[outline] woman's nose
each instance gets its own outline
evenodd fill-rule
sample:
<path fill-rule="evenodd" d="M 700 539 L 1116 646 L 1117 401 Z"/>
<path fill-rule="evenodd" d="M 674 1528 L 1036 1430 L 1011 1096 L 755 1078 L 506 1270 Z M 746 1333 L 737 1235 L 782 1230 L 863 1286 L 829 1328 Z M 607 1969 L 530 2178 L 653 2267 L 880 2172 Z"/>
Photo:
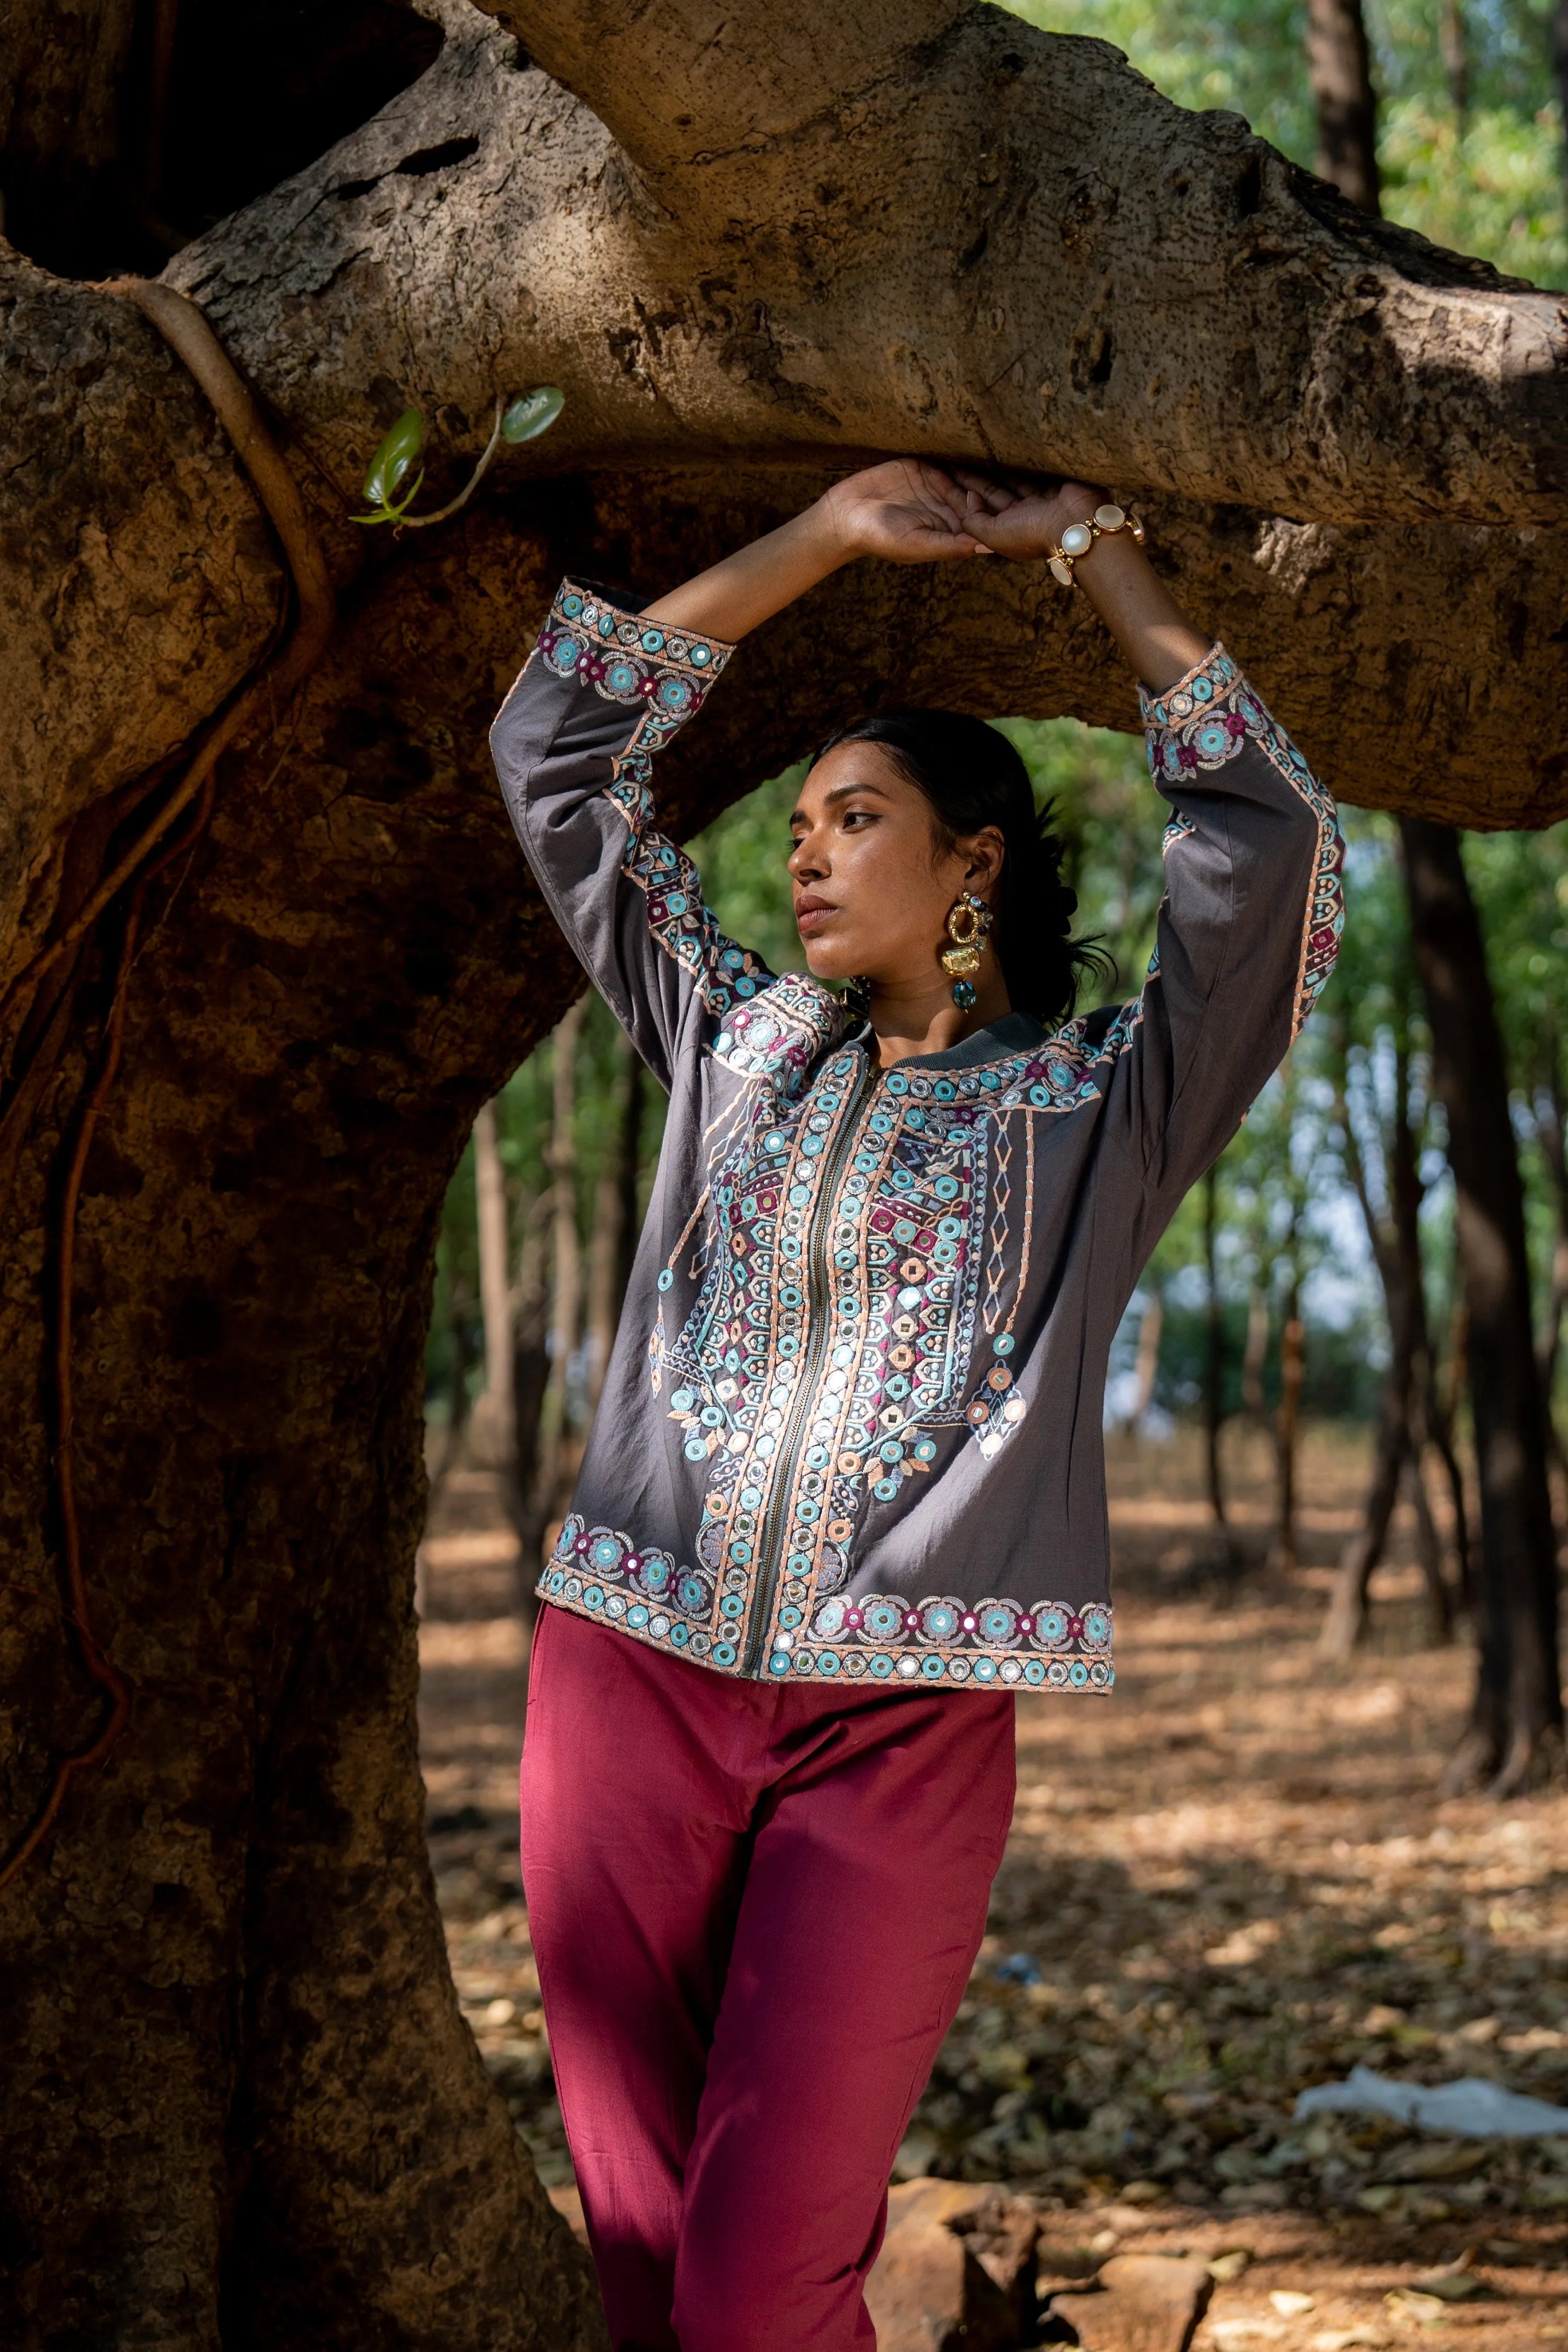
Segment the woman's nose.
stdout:
<path fill-rule="evenodd" d="M 787 871 L 797 880 L 818 878 L 825 869 L 822 858 L 815 845 L 813 836 L 808 835 L 797 840 L 795 848 L 787 861 Z"/>

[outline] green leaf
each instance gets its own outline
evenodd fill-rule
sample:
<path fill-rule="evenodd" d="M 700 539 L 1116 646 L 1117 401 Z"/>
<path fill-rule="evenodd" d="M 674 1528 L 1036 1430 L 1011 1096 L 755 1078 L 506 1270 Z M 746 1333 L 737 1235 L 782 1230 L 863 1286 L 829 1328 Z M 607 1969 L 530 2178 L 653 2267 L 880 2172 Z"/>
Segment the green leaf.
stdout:
<path fill-rule="evenodd" d="M 564 405 L 564 394 L 556 387 L 540 387 L 514 398 L 506 409 L 501 426 L 502 438 L 510 444 L 518 445 L 538 437 L 551 427 L 560 416 Z"/>
<path fill-rule="evenodd" d="M 398 503 L 384 505 L 378 511 L 350 518 L 355 522 L 369 525 L 400 522 L 407 513 L 425 478 L 425 472 L 422 467 Z"/>
<path fill-rule="evenodd" d="M 395 496 L 423 445 L 423 424 L 419 411 L 408 408 L 397 419 L 378 447 L 371 462 L 363 485 L 363 496 L 373 505 L 391 511 Z"/>

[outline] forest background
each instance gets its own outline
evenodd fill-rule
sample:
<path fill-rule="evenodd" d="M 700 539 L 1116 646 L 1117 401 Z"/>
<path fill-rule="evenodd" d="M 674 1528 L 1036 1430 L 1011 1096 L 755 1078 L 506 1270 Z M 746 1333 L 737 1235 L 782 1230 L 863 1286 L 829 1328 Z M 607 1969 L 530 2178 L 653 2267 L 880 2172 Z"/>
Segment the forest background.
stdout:
<path fill-rule="evenodd" d="M 1294 1562 L 1297 1457 L 1304 1418 L 1375 1433 L 1363 1527 L 1346 1546 L 1327 1639 L 1343 1649 L 1356 1641 L 1401 1486 L 1413 1503 L 1436 1634 L 1464 1611 L 1472 1570 L 1466 1504 L 1466 1319 L 1456 1254 L 1455 1196 L 1394 819 L 1348 807 L 1347 930 L 1339 968 L 1318 1013 L 1245 1127 L 1162 1241 L 1126 1316 L 1112 1359 L 1107 1417 L 1157 1441 L 1184 1418 L 1202 1423 L 1217 1558 L 1239 1562 L 1226 1505 L 1226 1430 L 1268 1429 L 1278 1462 L 1274 1558 Z M 660 1140 L 663 1107 L 597 1000 L 579 1004 L 486 1110 L 446 1201 L 427 1364 L 437 1476 L 467 1449 L 507 1472 L 525 1587 L 570 1495 Z M 1540 0 L 1371 0 L 1366 9 L 1380 202 L 1385 215 L 1548 288 L 1568 285 L 1568 213 L 1561 96 L 1565 30 Z M 1568 1291 L 1568 824 L 1539 833 L 1465 835 L 1464 867 L 1480 916 L 1502 1037 L 1526 1213 L 1539 1360 L 1550 1403 L 1561 1402 L 1560 1328 Z M 1325 171 L 1303 0 L 1020 0 L 1016 12 L 1044 29 L 1110 37 L 1157 86 L 1184 107 L 1233 109 L 1292 158 Z M 1002 721 L 1066 839 L 1080 926 L 1115 956 L 1118 993 L 1140 987 L 1162 886 L 1159 815 L 1137 737 L 1065 719 Z M 797 769 L 739 800 L 692 845 L 720 919 L 777 970 L 803 968 L 784 863 Z M 1311 747 L 1337 792 L 1356 797 L 1327 744 Z M 1413 1317 L 1399 1284 L 1413 1262 L 1419 1298 Z"/>
<path fill-rule="evenodd" d="M 1563 303 L 1394 226 L 1404 219 L 1549 286 L 1567 279 L 1560 154 L 1568 5 L 1370 13 L 1351 0 L 1249 9 L 1039 8 L 1030 23 L 963 0 L 15 0 L 0 16 L 0 409 L 9 981 L 0 1015 L 0 1361 L 5 2099 L 0 2101 L 0 2337 L 21 2344 L 584 2352 L 602 2341 L 590 2273 L 542 2185 L 571 2186 L 516 1854 L 530 1560 L 564 1502 L 659 1135 L 660 1108 L 591 1000 L 519 1071 L 583 982 L 510 838 L 483 734 L 563 569 L 656 587 L 773 522 L 872 449 L 1063 464 L 1144 498 L 1158 559 L 1257 677 L 1352 812 L 1346 960 L 1297 1055 L 1174 1227 L 1128 1317 L 1112 1382 L 1112 1531 L 1127 1620 L 1114 1708 L 1020 1708 L 1019 1807 L 985 1950 L 899 2170 L 1021 2181 L 1083 2276 L 1136 2217 L 1170 2249 L 1335 2260 L 1309 2328 L 1382 2326 L 1366 2305 L 1485 2245 L 1497 2352 L 1568 2329 L 1568 2300 L 1538 2275 L 1568 2200 L 1568 2140 L 1487 2151 L 1289 2117 L 1297 2093 L 1363 2062 L 1431 2079 L 1479 2071 L 1561 2102 L 1568 2077 L 1561 1926 L 1568 1796 L 1536 1793 L 1562 1750 L 1556 1626 L 1564 1475 L 1546 1420 L 1563 1294 L 1563 836 L 1454 834 L 1568 812 L 1563 673 L 1568 425 Z M 1132 734 L 1082 731 L 1135 717 L 1103 631 L 1036 570 L 996 564 L 983 581 L 865 565 L 760 632 L 658 783 L 666 821 L 698 841 L 724 920 L 785 963 L 782 767 L 878 695 L 958 703 L 1012 727 L 1068 836 L 1083 919 L 1140 984 L 1163 822 Z M 366 458 L 412 408 L 426 420 L 428 530 L 363 529 Z M 1279 2273 L 1222 2280 L 1201 2352 L 1281 2336 Z M 530 386 L 560 394 L 549 439 L 506 451 L 468 498 L 485 436 Z M 1368 1573 L 1402 1489 L 1392 1568 L 1354 1662 L 1322 1657 L 1361 1633 Z"/>

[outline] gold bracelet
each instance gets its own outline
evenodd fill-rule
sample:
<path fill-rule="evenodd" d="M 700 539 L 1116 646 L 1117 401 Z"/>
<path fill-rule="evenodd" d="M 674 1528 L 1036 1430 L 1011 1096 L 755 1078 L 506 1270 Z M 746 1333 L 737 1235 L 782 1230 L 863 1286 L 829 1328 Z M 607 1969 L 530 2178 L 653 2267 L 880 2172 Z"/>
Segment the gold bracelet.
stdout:
<path fill-rule="evenodd" d="M 1098 507 L 1089 520 L 1068 527 L 1050 557 L 1048 569 L 1060 584 L 1069 590 L 1076 585 L 1074 564 L 1089 551 L 1097 539 L 1130 530 L 1139 546 L 1145 542 L 1145 530 L 1141 520 L 1119 505 L 1108 502 Z"/>

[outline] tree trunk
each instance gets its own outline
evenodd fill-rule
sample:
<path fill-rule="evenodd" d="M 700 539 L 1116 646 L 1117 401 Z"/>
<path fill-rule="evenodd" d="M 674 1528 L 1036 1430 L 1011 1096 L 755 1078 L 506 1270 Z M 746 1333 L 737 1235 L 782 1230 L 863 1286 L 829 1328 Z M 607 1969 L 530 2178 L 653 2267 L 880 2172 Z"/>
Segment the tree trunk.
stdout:
<path fill-rule="evenodd" d="M 1261 1282 L 1255 1279 L 1249 1290 L 1248 1312 L 1241 1372 L 1242 1410 L 1255 1421 L 1261 1423 L 1265 1410 L 1263 1374 L 1269 1336 L 1269 1318 L 1268 1297 Z"/>
<path fill-rule="evenodd" d="M 1442 1548 L 1425 1481 L 1422 1454 L 1413 1443 L 1406 1460 L 1406 1484 L 1415 1524 L 1416 1556 L 1426 1587 L 1429 1636 L 1434 1643 L 1442 1644 L 1451 1638 L 1453 1628 L 1453 1600 L 1444 1569 Z"/>
<path fill-rule="evenodd" d="M 1506 1062 L 1495 1014 L 1481 930 L 1454 831 L 1408 819 L 1401 825 L 1415 953 L 1433 1035 L 1436 1086 L 1447 1114 L 1449 1159 L 1456 1183 L 1458 1250 L 1467 1307 L 1469 1383 L 1480 1491 L 1479 1669 L 1468 1737 L 1455 1770 L 1484 1772 L 1500 1791 L 1522 1786 L 1546 1743 L 1561 1742 L 1563 1713 L 1557 1654 L 1557 1574 L 1546 1465 L 1545 1416 L 1534 1346 L 1522 1192 L 1510 1108 Z"/>
<path fill-rule="evenodd" d="M 288 574 L 242 465 L 180 361 L 124 298 L 0 251 L 0 633 L 9 753 L 0 814 L 0 1187 L 11 1213 L 0 1315 L 1 1675 L 14 1697 L 0 1804 L 13 1857 L 64 1789 L 50 1831 L 0 1897 L 10 2074 L 0 2118 L 0 2334 L 7 2343 L 272 2352 L 569 2352 L 603 2340 L 593 2285 L 485 2077 L 451 1989 L 425 1845 L 416 1739 L 412 1563 L 423 1514 L 421 1360 L 440 1202 L 478 1112 L 582 985 L 500 814 L 482 736 L 564 569 L 658 586 L 783 519 L 860 454 L 901 448 L 1072 469 L 1135 491 L 1179 591 L 1236 647 L 1308 749 L 1427 817 L 1543 824 L 1568 809 L 1568 722 L 1557 689 L 1568 570 L 1559 303 L 1352 212 L 1229 118 L 1173 108 L 1110 51 L 948 0 L 725 10 L 536 0 L 516 41 L 451 0 L 425 0 L 430 21 L 356 0 L 353 84 L 374 118 L 233 100 L 216 77 L 201 169 L 180 129 L 189 52 L 225 12 L 181 8 L 161 170 L 165 198 L 214 223 L 170 264 L 272 416 L 338 589 L 339 635 L 310 686 L 224 755 L 211 817 L 146 897 L 138 952 L 117 988 L 125 895 L 36 973 L 273 640 L 289 605 Z M 684 834 L 854 711 L 882 699 L 1137 723 L 1110 642 L 1026 566 L 844 574 L 759 635 L 658 782 L 666 821 Z M 134 77 L 130 0 L 15 0 L 0 18 L 0 129 L 13 238 L 91 279 L 167 249 L 118 128 Z M 500 394 L 546 380 L 567 393 L 556 434 L 509 457 L 450 527 L 397 536 L 354 527 L 366 458 L 401 407 L 426 416 L 435 501 L 466 475 Z M 259 4 L 242 15 L 249 96 L 286 40 L 332 36 L 342 13 Z M 113 1031 L 120 1045 L 68 1226 L 68 1178 Z M 104 1674 L 131 1690 L 130 1721 L 93 1768 L 58 1778 L 114 1724 Z M 230 150 L 321 133 L 242 185 Z M 73 1506 L 89 1631 L 61 1622 Z M 379 58 L 423 60 L 440 54 L 391 104 Z M 69 1447 L 58 1448 L 60 1360 L 74 1381 Z"/>
<path fill-rule="evenodd" d="M 1370 1580 L 1385 1548 L 1404 1469 L 1410 1454 L 1408 1419 L 1409 1357 L 1397 1334 L 1393 1340 L 1394 1357 L 1379 1417 L 1371 1483 L 1361 1526 L 1343 1546 L 1319 1647 L 1326 1657 L 1346 1659 L 1365 1633 Z"/>
<path fill-rule="evenodd" d="M 455 1275 L 450 1285 L 447 1307 L 447 1341 L 449 1352 L 448 1399 L 447 1417 L 437 1458 L 430 1472 L 430 1502 L 432 1508 L 459 1457 L 470 1412 L 468 1383 L 474 1362 L 471 1337 L 473 1301 L 465 1285 Z"/>
<path fill-rule="evenodd" d="M 473 1129 L 478 1250 L 484 1344 L 485 1386 L 473 1412 L 474 1436 L 487 1460 L 505 1475 L 512 1471 L 515 1438 L 514 1355 L 510 1267 L 504 1174 L 498 1142 L 494 1101 L 482 1105 Z"/>
<path fill-rule="evenodd" d="M 1568 1104 L 1564 1101 L 1561 1043 L 1554 1022 L 1548 1022 L 1541 1041 L 1543 1082 L 1537 1089 L 1534 1105 L 1536 1131 L 1548 1172 L 1553 1216 L 1553 1240 L 1547 1304 L 1538 1349 L 1542 1391 L 1547 1414 L 1549 1444 L 1560 1465 L 1564 1458 L 1552 1412 L 1564 1310 L 1568 1304 Z"/>
<path fill-rule="evenodd" d="M 558 1024 L 552 1042 L 552 1124 L 548 1160 L 552 1181 L 552 1273 L 548 1378 L 542 1406 L 535 1512 L 542 1547 L 547 1549 L 552 1524 L 565 1516 L 581 1435 L 574 1423 L 574 1378 L 581 1337 L 583 1255 L 578 1229 L 577 1160 L 575 1132 L 577 1046 L 588 1002 L 581 996 Z"/>
<path fill-rule="evenodd" d="M 629 1283 L 643 1223 L 643 1206 L 640 1196 L 641 1152 L 647 1093 L 647 1071 L 639 1055 L 633 1050 L 626 1055 L 626 1086 L 617 1150 L 618 1203 L 617 1212 L 617 1249 L 615 1271 L 614 1316 L 617 1321 Z"/>
<path fill-rule="evenodd" d="M 1300 1567 L 1297 1525 L 1297 1480 L 1300 1402 L 1304 1374 L 1305 1330 L 1301 1314 L 1300 1276 L 1293 1270 L 1285 1303 L 1280 1348 L 1280 1394 L 1276 1421 L 1278 1481 L 1276 1563 L 1289 1572 Z"/>
<path fill-rule="evenodd" d="M 531 1626 L 537 1612 L 536 1585 L 544 1521 L 538 1500 L 541 1427 L 549 1374 L 550 1289 L 547 1276 L 547 1216 L 552 1206 L 550 1192 L 527 1201 L 522 1213 L 515 1318 L 513 1475 L 507 1501 L 519 1542 L 517 1591 L 519 1613 L 526 1625 Z"/>
<path fill-rule="evenodd" d="M 1204 1180 L 1204 1238 L 1206 1291 L 1204 1415 L 1206 1489 L 1212 1517 L 1216 1527 L 1225 1529 L 1227 1523 L 1221 1454 L 1221 1438 L 1224 1417 L 1225 1342 L 1223 1302 L 1219 1286 L 1217 1256 L 1217 1166 L 1211 1166 Z"/>
<path fill-rule="evenodd" d="M 1441 0 L 1439 25 L 1439 44 L 1459 138 L 1463 138 L 1468 128 L 1469 103 L 1469 65 L 1468 36 L 1462 0 Z"/>
<path fill-rule="evenodd" d="M 637 1200 L 642 1100 L 641 1061 L 626 1039 L 617 1039 L 616 1055 L 618 1082 L 617 1118 L 614 1150 L 605 1156 L 595 1190 L 595 1205 L 588 1255 L 587 1353 L 584 1411 L 585 1427 L 596 1412 L 638 1235 Z"/>
<path fill-rule="evenodd" d="M 1308 0 L 1307 44 L 1309 72 L 1318 122 L 1318 151 L 1315 167 L 1320 176 L 1337 187 L 1351 204 L 1370 214 L 1378 213 L 1380 183 L 1376 149 L 1376 101 L 1371 73 L 1370 49 L 1361 0 Z"/>
<path fill-rule="evenodd" d="M 1415 1518 L 1417 1555 L 1426 1587 L 1430 1633 L 1435 1642 L 1447 1642 L 1452 1632 L 1453 1604 L 1425 1483 L 1424 1458 L 1426 1443 L 1436 1435 L 1426 1404 L 1434 1385 L 1419 1216 L 1426 1191 L 1419 1172 L 1417 1138 L 1411 1116 L 1410 1050 L 1407 1034 L 1397 1039 L 1395 1099 L 1389 1162 L 1393 1236 L 1408 1359 L 1408 1374 L 1405 1400 L 1408 1485 Z"/>

